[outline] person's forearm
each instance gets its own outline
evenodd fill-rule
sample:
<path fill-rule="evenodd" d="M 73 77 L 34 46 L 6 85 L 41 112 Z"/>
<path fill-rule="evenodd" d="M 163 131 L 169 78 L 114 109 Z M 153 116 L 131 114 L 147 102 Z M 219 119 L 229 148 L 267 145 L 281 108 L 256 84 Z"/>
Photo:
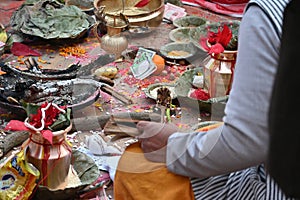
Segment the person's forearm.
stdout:
<path fill-rule="evenodd" d="M 267 148 L 264 144 L 267 138 L 248 138 L 242 135 L 235 137 L 235 135 L 239 134 L 239 131 L 225 125 L 209 131 L 205 133 L 192 133 L 188 134 L 180 133 L 176 133 L 169 138 L 167 152 L 167 166 L 169 170 L 177 174 L 192 177 L 198 177 L 203 178 L 216 175 L 223 174 L 259 164 L 265 157 Z M 225 127 L 227 130 L 223 130 Z"/>
<path fill-rule="evenodd" d="M 258 7 L 252 6 L 250 10 L 245 14 L 249 15 L 240 28 L 239 39 L 238 56 L 234 74 L 232 89 L 225 110 L 224 124 L 222 128 L 221 127 L 207 132 L 207 136 L 197 133 L 192 133 L 191 135 L 179 134 L 170 137 L 167 150 L 167 165 L 169 170 L 175 173 L 193 177 L 206 177 L 225 173 L 264 163 L 267 155 L 268 141 L 267 113 L 269 108 L 269 103 L 270 95 L 277 66 L 278 52 L 280 41 L 274 29 L 272 24 L 265 15 Z"/>

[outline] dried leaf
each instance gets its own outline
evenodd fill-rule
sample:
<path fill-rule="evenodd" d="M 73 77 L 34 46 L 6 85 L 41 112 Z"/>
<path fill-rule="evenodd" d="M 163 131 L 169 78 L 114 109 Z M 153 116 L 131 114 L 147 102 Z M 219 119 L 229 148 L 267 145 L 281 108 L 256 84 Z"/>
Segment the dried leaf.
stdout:
<path fill-rule="evenodd" d="M 17 10 L 12 15 L 10 20 L 12 29 L 18 31 L 27 35 L 36 36 L 45 39 L 53 39 L 74 38 L 78 38 L 82 36 L 95 22 L 92 16 L 89 15 L 82 11 L 79 7 L 72 5 L 68 6 L 53 0 L 40 0 L 35 3 L 29 4 L 24 4 Z"/>

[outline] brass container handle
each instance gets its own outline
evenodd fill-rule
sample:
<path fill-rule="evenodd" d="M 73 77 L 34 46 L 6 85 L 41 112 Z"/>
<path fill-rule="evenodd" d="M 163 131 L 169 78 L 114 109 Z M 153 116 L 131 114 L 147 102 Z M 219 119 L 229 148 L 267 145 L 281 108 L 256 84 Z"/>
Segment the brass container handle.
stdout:
<path fill-rule="evenodd" d="M 94 35 L 95 35 L 101 45 L 101 38 L 98 34 L 98 27 L 100 23 L 98 22 L 96 22 L 93 26 L 92 30 Z"/>

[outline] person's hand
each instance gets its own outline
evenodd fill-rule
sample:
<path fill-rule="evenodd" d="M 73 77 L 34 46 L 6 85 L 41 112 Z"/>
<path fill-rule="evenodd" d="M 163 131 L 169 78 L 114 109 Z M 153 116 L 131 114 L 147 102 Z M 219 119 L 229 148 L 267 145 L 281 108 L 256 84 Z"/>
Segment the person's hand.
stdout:
<path fill-rule="evenodd" d="M 138 130 L 142 133 L 138 138 L 141 143 L 141 147 L 145 154 L 145 157 L 149 160 L 155 162 L 165 162 L 166 160 L 166 147 L 168 140 L 169 136 L 178 131 L 178 127 L 175 125 L 171 123 L 161 123 L 145 121 L 141 121 L 136 124 L 138 125 L 137 126 Z"/>

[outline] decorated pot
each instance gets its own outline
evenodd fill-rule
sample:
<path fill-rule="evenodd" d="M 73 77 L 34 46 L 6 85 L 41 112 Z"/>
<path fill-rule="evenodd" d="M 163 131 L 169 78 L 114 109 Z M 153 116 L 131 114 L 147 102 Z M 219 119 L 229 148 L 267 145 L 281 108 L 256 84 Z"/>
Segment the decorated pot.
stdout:
<path fill-rule="evenodd" d="M 237 51 L 229 51 L 225 50 L 224 52 L 217 54 L 212 53 L 212 54 L 206 57 L 203 62 L 204 78 L 204 88 L 208 91 L 211 98 L 215 97 L 219 97 L 229 95 L 233 78 L 234 72 L 234 67 L 235 67 Z"/>
<path fill-rule="evenodd" d="M 66 139 L 66 134 L 72 129 L 72 124 L 63 130 L 53 132 L 52 145 L 48 140 L 44 138 L 40 132 L 31 132 L 28 140 L 25 147 L 26 160 L 35 166 L 40 172 L 40 180 L 39 184 L 47 187 L 52 190 L 64 188 L 67 184 L 67 179 L 71 163 L 72 153 L 72 147 L 70 143 Z"/>

